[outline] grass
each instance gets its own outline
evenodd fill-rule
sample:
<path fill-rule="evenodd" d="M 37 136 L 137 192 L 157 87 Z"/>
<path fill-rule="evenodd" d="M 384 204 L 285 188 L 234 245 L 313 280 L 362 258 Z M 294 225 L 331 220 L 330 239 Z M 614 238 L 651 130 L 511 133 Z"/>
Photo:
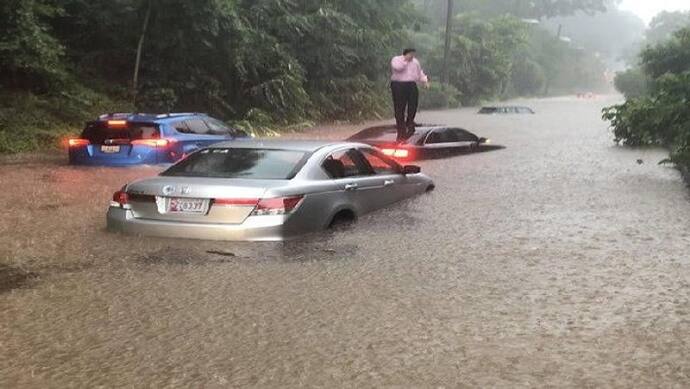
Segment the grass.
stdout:
<path fill-rule="evenodd" d="M 121 99 L 113 98 L 78 85 L 75 85 L 57 94 L 43 95 L 22 91 L 0 90 L 0 154 L 9 154 L 59 148 L 64 137 L 77 134 L 83 127 L 85 121 L 91 120 L 104 112 L 119 111 L 125 109 L 131 109 L 131 104 Z"/>

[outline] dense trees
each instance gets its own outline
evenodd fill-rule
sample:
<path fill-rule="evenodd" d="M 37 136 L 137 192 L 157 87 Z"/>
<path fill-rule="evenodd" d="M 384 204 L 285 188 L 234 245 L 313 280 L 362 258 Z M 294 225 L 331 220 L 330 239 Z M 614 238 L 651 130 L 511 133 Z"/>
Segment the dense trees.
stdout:
<path fill-rule="evenodd" d="M 511 75 L 515 54 L 526 46 L 527 32 L 527 26 L 517 19 L 509 16 L 487 20 L 482 19 L 470 14 L 456 16 L 455 27 L 451 37 L 449 64 L 449 83 L 459 90 L 461 101 L 465 104 L 471 104 L 500 95 L 505 91 L 511 79 Z M 430 51 L 429 62 L 429 68 L 432 73 L 440 74 L 443 48 L 440 44 Z"/>
<path fill-rule="evenodd" d="M 574 12 L 594 12 L 603 8 L 609 2 L 601 1 L 544 1 L 540 2 L 522 1 L 492 1 L 456 0 L 455 15 L 451 35 L 449 73 L 450 93 L 458 93 L 445 100 L 453 103 L 457 97 L 465 104 L 474 104 L 481 100 L 499 97 L 506 97 L 599 90 L 608 86 L 604 77 L 606 68 L 601 56 L 597 56 L 594 50 L 561 40 L 555 31 L 548 31 L 550 24 L 534 22 L 527 17 L 545 17 L 555 14 L 568 14 Z M 445 29 L 439 27 L 444 10 L 439 9 L 446 1 L 433 1 L 417 0 L 416 4 L 432 21 L 413 34 L 413 39 L 432 74 L 441 74 L 444 47 L 440 38 Z M 530 12 L 520 12 L 519 8 L 531 10 Z M 433 101 L 444 101 L 435 97 Z M 512 11 L 513 15 L 505 12 Z"/>
<path fill-rule="evenodd" d="M 63 70 L 61 60 L 63 48 L 58 41 L 51 33 L 48 22 L 52 18 L 59 14 L 60 8 L 51 5 L 48 1 L 38 0 L 29 1 L 23 0 L 5 0 L 0 5 L 0 80 L 5 85 L 20 88 L 31 88 L 45 89 L 49 81 L 61 76 Z"/>
<path fill-rule="evenodd" d="M 358 119 L 375 115 L 385 110 L 388 94 L 384 92 L 388 58 L 403 46 L 409 24 L 419 18 L 408 0 L 375 1 L 320 0 L 47 0 L 10 0 L 0 4 L 0 151 L 37 148 L 43 143 L 27 135 L 38 127 L 54 131 L 53 122 L 65 128 L 95 115 L 100 109 L 154 111 L 177 110 L 203 111 L 231 120 L 281 124 L 328 118 Z M 43 118 L 39 123 L 24 115 L 28 110 Z M 134 70 L 138 68 L 138 84 L 132 90 Z"/>
<path fill-rule="evenodd" d="M 437 8 L 446 4 L 441 0 L 163 0 L 5 0 L 0 8 L 0 152 L 32 149 L 53 143 L 58 134 L 69 131 L 100 112 L 129 110 L 150 111 L 182 110 L 207 112 L 252 128 L 279 127 L 308 120 L 337 119 L 361 119 L 388 113 L 389 95 L 386 89 L 389 58 L 414 41 L 434 82 L 439 80 L 442 54 L 441 24 L 435 21 Z M 596 73 L 596 60 L 558 40 L 555 35 L 524 22 L 523 18 L 544 18 L 579 11 L 594 12 L 602 9 L 608 0 L 457 0 L 457 22 L 451 40 L 451 85 L 436 86 L 422 99 L 426 107 L 450 106 L 498 97 L 544 93 L 547 89 L 567 91 L 570 87 L 564 69 L 573 74 Z"/>
<path fill-rule="evenodd" d="M 653 145 L 661 145 L 669 147 L 672 152 L 669 161 L 686 170 L 690 169 L 690 110 L 687 105 L 690 100 L 690 28 L 685 28 L 674 33 L 673 37 L 655 46 L 650 46 L 641 53 L 641 70 L 649 81 L 648 88 L 636 97 L 628 93 L 629 97 L 624 104 L 611 107 L 605 110 L 604 117 L 612 122 L 616 141 L 632 146 Z"/>
<path fill-rule="evenodd" d="M 455 0 L 455 9 L 457 13 L 476 12 L 486 17 L 496 17 L 508 14 L 520 18 L 529 18 L 542 19 L 570 15 L 580 11 L 588 13 L 603 12 L 612 1 L 606 0 Z M 414 0 L 414 3 L 426 10 L 434 21 L 440 23 L 445 20 L 446 10 L 446 1 L 430 0 Z"/>
<path fill-rule="evenodd" d="M 690 27 L 690 12 L 680 12 L 682 11 L 670 12 L 664 11 L 657 15 L 651 22 L 648 30 L 646 34 L 646 39 L 649 44 L 657 44 L 672 38 L 674 32 L 686 27 Z"/>

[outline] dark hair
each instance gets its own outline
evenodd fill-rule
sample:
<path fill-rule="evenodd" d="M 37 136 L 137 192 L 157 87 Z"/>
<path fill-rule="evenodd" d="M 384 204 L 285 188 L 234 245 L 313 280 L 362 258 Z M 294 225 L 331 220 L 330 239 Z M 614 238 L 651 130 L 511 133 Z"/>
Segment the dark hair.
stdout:
<path fill-rule="evenodd" d="M 412 48 L 407 48 L 403 50 L 403 55 L 407 55 L 409 53 L 416 53 L 416 49 Z"/>

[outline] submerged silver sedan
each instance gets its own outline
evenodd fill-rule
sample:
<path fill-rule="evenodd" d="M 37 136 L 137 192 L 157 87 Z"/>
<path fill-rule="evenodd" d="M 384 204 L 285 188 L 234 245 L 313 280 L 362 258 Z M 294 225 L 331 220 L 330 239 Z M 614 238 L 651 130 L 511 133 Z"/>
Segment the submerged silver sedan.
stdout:
<path fill-rule="evenodd" d="M 108 230 L 142 235 L 213 240 L 238 240 L 271 241 L 289 239 L 306 233 L 325 229 L 337 222 L 353 220 L 362 214 L 382 208 L 396 202 L 434 189 L 434 182 L 416 166 L 402 166 L 369 145 L 344 142 L 286 141 L 256 141 L 221 143 L 192 154 L 155 177 L 132 182 L 115 193 L 107 214 Z"/>

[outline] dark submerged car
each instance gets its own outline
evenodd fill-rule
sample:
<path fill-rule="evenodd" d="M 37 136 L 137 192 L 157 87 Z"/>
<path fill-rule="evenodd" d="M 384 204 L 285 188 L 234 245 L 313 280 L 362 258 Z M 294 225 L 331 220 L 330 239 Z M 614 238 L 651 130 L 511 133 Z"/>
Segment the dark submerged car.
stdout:
<path fill-rule="evenodd" d="M 528 107 L 522 106 L 487 106 L 481 108 L 478 113 L 481 114 L 485 114 L 489 115 L 496 114 L 535 114 L 534 110 Z"/>
<path fill-rule="evenodd" d="M 499 149 L 503 147 L 491 145 L 491 140 L 476 135 L 464 129 L 458 127 L 439 125 L 420 124 L 416 126 L 415 131 L 403 142 L 397 142 L 397 131 L 394 125 L 386 125 L 367 128 L 352 136 L 347 140 L 368 144 L 378 148 L 385 154 L 399 160 L 431 159 L 456 154 L 465 154 Z"/>

